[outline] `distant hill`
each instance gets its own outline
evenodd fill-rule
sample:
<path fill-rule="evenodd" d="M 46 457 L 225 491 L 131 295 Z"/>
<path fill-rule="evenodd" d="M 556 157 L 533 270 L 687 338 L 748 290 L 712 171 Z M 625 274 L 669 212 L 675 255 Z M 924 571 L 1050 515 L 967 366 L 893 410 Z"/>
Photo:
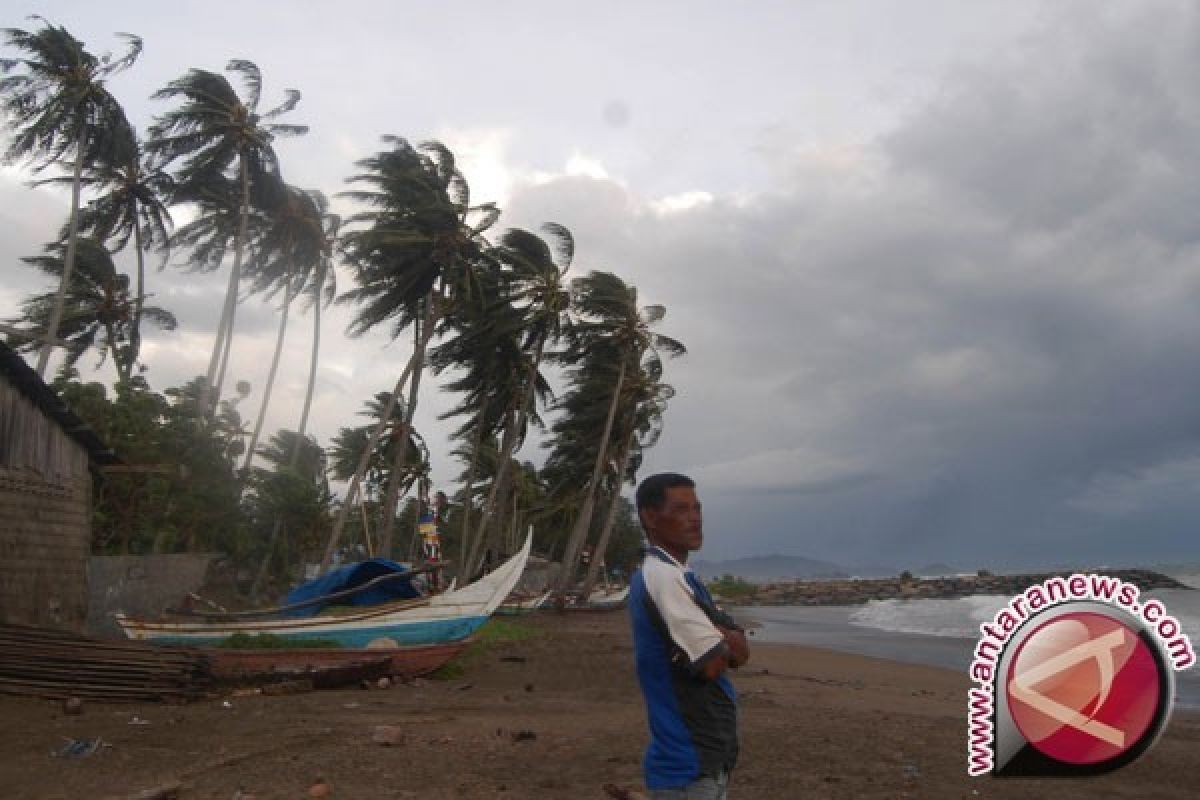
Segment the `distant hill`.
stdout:
<path fill-rule="evenodd" d="M 752 582 L 762 582 L 793 578 L 803 579 L 822 578 L 845 578 L 856 573 L 838 564 L 796 556 L 788 556 L 776 554 L 723 561 L 709 561 L 699 560 L 689 561 L 689 565 L 703 580 L 712 580 L 727 574 Z"/>

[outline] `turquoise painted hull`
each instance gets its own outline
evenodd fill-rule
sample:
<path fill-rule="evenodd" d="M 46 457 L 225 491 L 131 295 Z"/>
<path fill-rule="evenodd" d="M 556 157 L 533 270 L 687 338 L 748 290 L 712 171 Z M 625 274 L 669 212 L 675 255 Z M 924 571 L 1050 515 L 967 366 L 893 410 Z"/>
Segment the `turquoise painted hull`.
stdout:
<path fill-rule="evenodd" d="M 389 638 L 402 646 L 447 643 L 461 640 L 471 635 L 487 621 L 488 616 L 475 616 L 368 627 L 350 628 L 339 630 L 269 632 L 272 636 L 292 641 L 317 640 L 332 641 L 345 648 L 364 648 L 375 639 Z M 157 632 L 146 638 L 154 643 L 196 646 L 216 646 L 228 637 L 223 635 L 209 637 L 201 635 L 174 636 L 166 632 Z"/>

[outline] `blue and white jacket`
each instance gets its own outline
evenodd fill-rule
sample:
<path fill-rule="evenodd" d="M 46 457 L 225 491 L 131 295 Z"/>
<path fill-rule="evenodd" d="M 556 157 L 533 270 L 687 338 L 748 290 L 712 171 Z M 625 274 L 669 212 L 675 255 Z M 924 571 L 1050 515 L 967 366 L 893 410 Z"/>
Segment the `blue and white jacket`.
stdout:
<path fill-rule="evenodd" d="M 647 549 L 642 566 L 632 576 L 629 600 L 639 682 L 645 699 L 651 738 L 644 760 L 645 783 L 650 790 L 684 787 L 703 776 L 712 777 L 732 770 L 737 760 L 736 693 L 725 673 L 712 682 L 702 678 L 701 671 L 708 660 L 728 652 L 723 636 L 709 616 L 716 608 L 706 588 L 693 572 L 657 546 Z"/>

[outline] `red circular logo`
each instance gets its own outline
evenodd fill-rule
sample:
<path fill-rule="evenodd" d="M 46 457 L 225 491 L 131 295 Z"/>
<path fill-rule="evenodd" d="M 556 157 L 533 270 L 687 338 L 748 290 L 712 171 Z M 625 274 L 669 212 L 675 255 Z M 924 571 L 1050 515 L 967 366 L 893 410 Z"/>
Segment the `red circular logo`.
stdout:
<path fill-rule="evenodd" d="M 1116 618 L 1097 612 L 1074 612 L 1058 616 L 1035 629 L 1019 646 L 1009 668 L 1005 685 L 1011 717 L 1025 740 L 1046 756 L 1067 764 L 1090 765 L 1113 759 L 1135 747 L 1147 733 L 1156 717 L 1162 692 L 1155 656 L 1137 632 Z"/>

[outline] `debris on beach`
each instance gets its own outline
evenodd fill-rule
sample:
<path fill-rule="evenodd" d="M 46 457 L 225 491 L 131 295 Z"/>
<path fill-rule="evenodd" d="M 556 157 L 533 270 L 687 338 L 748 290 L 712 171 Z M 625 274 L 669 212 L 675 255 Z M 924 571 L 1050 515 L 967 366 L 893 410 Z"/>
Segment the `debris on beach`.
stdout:
<path fill-rule="evenodd" d="M 406 736 L 403 728 L 399 726 L 389 725 L 379 725 L 374 727 L 372 734 L 372 739 L 373 743 L 386 747 L 402 745 L 406 743 Z"/>
<path fill-rule="evenodd" d="M 102 748 L 112 746 L 98 737 L 90 739 L 67 739 L 64 745 L 52 754 L 56 757 L 65 758 L 81 758 L 91 756 Z"/>
<path fill-rule="evenodd" d="M 64 700 L 64 713 L 77 714 L 85 699 L 109 702 L 183 701 L 201 698 L 207 694 L 213 683 L 209 659 L 198 651 L 128 642 L 98 640 L 64 631 L 24 626 L 0 625 L 0 692 Z"/>
<path fill-rule="evenodd" d="M 171 781 L 152 788 L 140 791 L 128 796 L 125 800 L 176 800 L 185 788 L 185 785 L 180 781 Z"/>

